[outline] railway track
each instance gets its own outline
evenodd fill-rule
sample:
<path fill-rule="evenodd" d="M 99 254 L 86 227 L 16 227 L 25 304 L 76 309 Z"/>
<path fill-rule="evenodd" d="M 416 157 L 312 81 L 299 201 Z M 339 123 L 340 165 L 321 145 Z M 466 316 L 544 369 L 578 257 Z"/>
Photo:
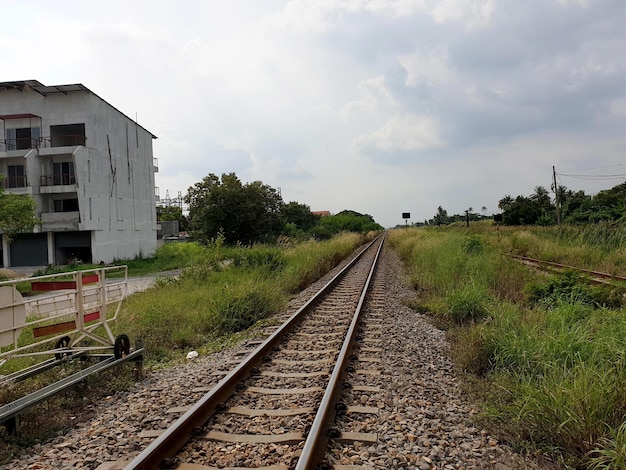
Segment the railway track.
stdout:
<path fill-rule="evenodd" d="M 616 275 L 608 273 L 600 272 L 576 267 L 559 263 L 542 260 L 516 255 L 510 255 L 512 258 L 530 266 L 547 271 L 556 272 L 571 271 L 575 271 L 586 277 L 591 282 L 599 284 L 605 284 L 614 285 L 616 282 L 623 286 L 626 281 L 626 277 Z"/>
<path fill-rule="evenodd" d="M 341 463 L 346 446 L 362 446 L 376 443 L 375 424 L 378 412 L 374 396 L 379 390 L 378 386 L 368 384 L 375 382 L 379 372 L 381 338 L 384 333 L 380 317 L 370 316 L 363 322 L 366 301 L 383 241 L 381 236 L 365 249 L 314 296 L 198 401 L 133 460 L 111 468 L 142 469 L 169 468 L 223 468 L 310 469 L 320 465 L 340 469 L 357 467 Z"/>
<path fill-rule="evenodd" d="M 443 333 L 409 307 L 416 293 L 404 282 L 401 261 L 390 247 L 386 246 L 362 309 L 350 360 L 340 384 L 350 384 L 342 392 L 322 463 L 326 467 L 362 469 L 499 468 L 518 470 L 540 467 L 530 466 L 475 423 L 475 409 L 457 383 L 454 367 L 447 357 L 448 346 Z M 230 374 L 270 336 L 276 332 L 276 325 L 256 328 L 249 338 L 222 351 L 201 356 L 172 368 L 150 370 L 145 380 L 129 391 L 111 394 L 85 407 L 85 415 L 70 423 L 64 433 L 40 445 L 16 450 L 14 456 L 0 464 L 0 468 L 27 470 L 35 468 L 74 468 L 82 470 L 120 470 L 127 467 L 213 388 Z M 244 433 L 234 427 L 248 420 L 247 434 L 270 434 L 264 427 L 268 416 L 215 415 L 189 429 L 190 444 L 182 453 L 155 464 L 154 469 L 166 466 L 181 468 L 295 468 L 304 448 L 303 440 L 292 444 L 248 444 L 239 442 L 211 441 L 205 438 L 213 421 L 219 423 L 230 433 Z M 286 310 L 272 318 L 278 325 L 287 320 L 349 260 L 344 262 L 292 300 Z M 271 432 L 283 435 L 292 431 L 288 425 L 298 418 L 307 437 L 311 435 L 314 414 L 275 418 L 286 421 Z M 304 394 L 269 394 L 264 396 L 284 409 L 297 409 Z M 316 344 L 315 337 L 301 334 L 301 352 Z M 295 378 L 282 377 L 283 387 L 306 387 Z M 260 373 L 270 362 L 261 361 L 252 375 L 272 379 Z M 335 367 L 330 363 L 320 370 L 329 378 Z M 232 404 L 225 397 L 218 408 L 222 411 Z M 206 459 L 211 449 L 221 452 L 211 461 Z M 253 383 L 234 387 L 237 392 Z M 276 458 L 275 463 L 267 460 L 267 456 Z M 242 403 L 251 409 L 252 403 Z"/>

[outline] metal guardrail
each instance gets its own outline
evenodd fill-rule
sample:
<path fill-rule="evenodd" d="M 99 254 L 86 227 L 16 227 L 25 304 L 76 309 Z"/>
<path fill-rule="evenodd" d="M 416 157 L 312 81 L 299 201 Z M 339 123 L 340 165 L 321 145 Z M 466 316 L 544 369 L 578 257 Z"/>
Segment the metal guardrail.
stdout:
<path fill-rule="evenodd" d="M 0 366 L 12 358 L 31 356 L 56 356 L 88 351 L 111 350 L 115 345 L 116 340 L 109 326 L 117 317 L 127 290 L 127 281 L 128 275 L 126 266 L 109 267 L 0 282 Z M 30 283 L 33 292 L 43 294 L 23 298 L 17 289 L 18 284 Z M 97 345 L 81 345 L 87 338 Z M 105 334 L 98 334 L 99 329 L 103 330 Z"/>
<path fill-rule="evenodd" d="M 76 373 L 6 405 L 0 407 L 0 424 L 5 423 L 6 428 L 9 433 L 15 430 L 19 427 L 19 416 L 27 409 L 75 385 L 89 376 L 117 366 L 123 363 L 131 360 L 138 361 L 143 359 L 144 349 L 141 348 L 121 358 L 117 359 L 113 356 Z"/>

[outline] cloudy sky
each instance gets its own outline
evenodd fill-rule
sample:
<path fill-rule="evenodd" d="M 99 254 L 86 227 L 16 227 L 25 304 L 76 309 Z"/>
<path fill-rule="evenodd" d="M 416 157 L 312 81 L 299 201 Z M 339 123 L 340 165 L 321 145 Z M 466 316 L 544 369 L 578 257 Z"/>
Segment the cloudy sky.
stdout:
<path fill-rule="evenodd" d="M 493 213 L 503 195 L 530 195 L 538 184 L 550 188 L 554 164 L 561 184 L 590 194 L 626 181 L 626 0 L 148 0 L 68 1 L 0 0 L 0 81 L 35 79 L 47 85 L 81 83 L 157 135 L 153 150 L 160 163 L 156 182 L 162 196 L 175 196 L 207 175 L 235 172 L 244 183 L 257 180 L 281 190 L 283 198 L 335 213 L 347 208 L 369 214 L 385 227 L 403 223 L 402 212 L 411 212 L 410 223 L 431 218 L 441 204 L 451 215 L 468 209 Z"/>

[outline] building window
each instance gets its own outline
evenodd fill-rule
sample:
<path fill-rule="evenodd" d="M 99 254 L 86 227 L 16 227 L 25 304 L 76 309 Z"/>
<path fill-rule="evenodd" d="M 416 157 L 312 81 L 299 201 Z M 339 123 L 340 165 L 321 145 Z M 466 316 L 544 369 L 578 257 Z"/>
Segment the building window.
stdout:
<path fill-rule="evenodd" d="M 86 138 L 85 133 L 85 124 L 83 123 L 78 124 L 58 125 L 50 126 L 50 138 L 52 147 L 69 146 L 85 145 Z"/>
<path fill-rule="evenodd" d="M 25 128 L 14 128 L 5 130 L 6 144 L 6 150 L 16 150 L 38 148 L 41 135 L 39 127 L 29 127 Z"/>
<path fill-rule="evenodd" d="M 78 199 L 62 199 L 53 201 L 54 205 L 54 212 L 77 212 L 79 209 L 78 203 Z"/>
<path fill-rule="evenodd" d="M 76 183 L 73 162 L 54 162 L 53 165 L 53 185 L 71 185 Z"/>
<path fill-rule="evenodd" d="M 7 188 L 22 188 L 27 186 L 26 182 L 25 171 L 25 165 L 8 165 L 8 177 L 6 182 Z"/>

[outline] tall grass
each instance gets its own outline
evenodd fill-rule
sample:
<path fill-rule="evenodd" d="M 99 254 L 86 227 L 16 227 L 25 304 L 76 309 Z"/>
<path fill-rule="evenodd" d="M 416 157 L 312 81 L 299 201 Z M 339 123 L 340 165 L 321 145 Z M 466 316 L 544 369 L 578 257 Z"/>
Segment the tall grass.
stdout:
<path fill-rule="evenodd" d="M 256 322 L 284 308 L 291 295 L 312 282 L 330 270 L 365 240 L 357 234 L 343 234 L 323 242 L 312 241 L 292 246 L 277 246 L 259 245 L 251 247 L 224 247 L 219 244 L 201 248 L 200 252 L 193 252 L 190 263 L 183 271 L 179 280 L 174 282 L 158 282 L 156 287 L 146 292 L 135 294 L 125 301 L 120 319 L 115 324 L 115 332 L 128 334 L 130 338 L 142 338 L 150 361 L 167 361 L 177 356 L 177 351 L 200 348 L 216 339 L 245 330 Z"/>
<path fill-rule="evenodd" d="M 503 256 L 493 247 L 485 243 L 480 235 L 457 232 L 446 232 L 435 229 L 405 229 L 390 231 L 389 240 L 409 268 L 412 285 L 423 294 L 421 298 L 425 309 L 458 323 L 475 321 L 488 316 L 492 303 L 504 299 L 522 299 L 526 272 L 520 266 Z"/>
<path fill-rule="evenodd" d="M 572 465 L 581 468 L 622 468 L 626 458 L 626 354 L 625 348 L 626 322 L 621 295 L 588 287 L 576 276 L 568 274 L 560 278 L 536 274 L 504 256 L 506 252 L 517 252 L 544 259 L 548 252 L 562 263 L 566 258 L 579 267 L 583 259 L 590 263 L 607 263 L 606 256 L 612 256 L 619 234 L 607 243 L 599 240 L 607 234 L 601 229 L 580 233 L 573 229 L 567 234 L 541 229 L 499 230 L 476 223 L 474 228 L 421 229 L 392 231 L 389 238 L 408 266 L 418 299 L 416 304 L 437 317 L 446 316 L 455 327 L 449 330 L 452 354 L 459 365 L 482 381 L 486 401 L 484 405 L 506 436 L 517 436 L 517 445 L 559 450 Z"/>
<path fill-rule="evenodd" d="M 491 243 L 500 247 L 504 252 L 526 256 L 619 275 L 626 275 L 626 224 L 614 222 L 603 222 L 594 224 L 553 226 L 543 227 L 538 226 L 518 227 L 498 227 L 485 223 L 473 225 L 472 230 L 479 230 Z"/>

